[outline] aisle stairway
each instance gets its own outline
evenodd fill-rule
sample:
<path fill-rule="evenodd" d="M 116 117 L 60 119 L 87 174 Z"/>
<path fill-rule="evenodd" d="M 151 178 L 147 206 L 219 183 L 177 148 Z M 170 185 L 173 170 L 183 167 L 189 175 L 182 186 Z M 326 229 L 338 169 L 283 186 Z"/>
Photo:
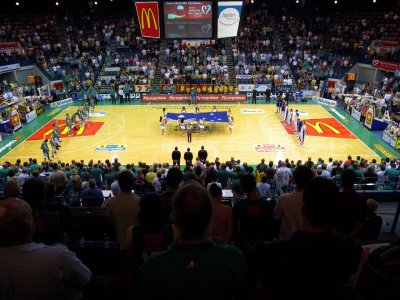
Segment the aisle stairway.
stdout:
<path fill-rule="evenodd" d="M 236 83 L 234 66 L 233 61 L 232 41 L 231 39 L 226 39 L 225 42 L 225 49 L 227 58 L 226 62 L 228 67 L 229 81 L 229 85 L 232 86 L 236 87 Z"/>
<path fill-rule="evenodd" d="M 160 44 L 160 51 L 159 56 L 158 67 L 156 72 L 154 85 L 156 90 L 160 87 L 161 81 L 161 74 L 160 70 L 163 68 L 164 68 L 166 60 L 166 54 L 167 42 L 166 40 L 162 40 Z"/>

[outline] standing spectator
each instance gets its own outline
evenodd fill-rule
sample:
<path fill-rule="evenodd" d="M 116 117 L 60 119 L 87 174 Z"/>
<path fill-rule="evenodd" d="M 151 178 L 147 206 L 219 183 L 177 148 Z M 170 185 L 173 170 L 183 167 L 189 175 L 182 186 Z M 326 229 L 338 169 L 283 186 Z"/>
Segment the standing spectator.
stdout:
<path fill-rule="evenodd" d="M 184 154 L 184 159 L 186 163 L 186 166 L 191 166 L 193 165 L 192 160 L 193 162 L 193 154 L 190 150 L 190 148 L 187 148 L 187 150 Z"/>
<path fill-rule="evenodd" d="M 340 205 L 340 197 L 338 189 L 332 181 L 323 177 L 315 177 L 306 184 L 303 197 L 304 207 L 303 228 L 293 234 L 289 240 L 274 242 L 269 246 L 264 254 L 264 263 L 262 269 L 264 273 L 267 294 L 270 299 L 341 299 L 346 285 L 349 281 L 350 275 L 356 271 L 361 255 L 361 247 L 355 245 L 352 239 L 336 236 L 332 231 L 338 216 Z"/>
<path fill-rule="evenodd" d="M 152 255 L 142 269 L 139 279 L 137 299 L 239 299 L 243 297 L 245 262 L 243 254 L 237 249 L 230 245 L 223 245 L 219 246 L 209 239 L 207 234 L 212 214 L 212 203 L 209 195 L 206 190 L 197 184 L 187 184 L 177 191 L 173 199 L 173 218 L 178 234 L 178 239 L 166 251 Z"/>
<path fill-rule="evenodd" d="M 82 287 L 89 283 L 91 276 L 91 271 L 77 258 L 75 254 L 63 246 L 49 246 L 34 243 L 32 239 L 34 233 L 32 215 L 32 211 L 27 202 L 19 199 L 8 199 L 0 202 L 0 276 L 2 280 L 0 292 L 0 298 L 5 299 L 82 299 Z"/>
<path fill-rule="evenodd" d="M 202 161 L 203 165 L 206 161 L 208 156 L 208 152 L 204 149 L 204 146 L 201 146 L 201 148 L 198 152 L 198 157 L 201 163 Z"/>
<path fill-rule="evenodd" d="M 140 202 L 140 209 L 138 217 L 138 221 L 141 225 L 135 225 L 130 227 L 127 232 L 127 238 L 129 250 L 132 257 L 133 266 L 135 275 L 138 271 L 147 260 L 153 252 L 158 252 L 166 250 L 167 246 L 173 242 L 174 238 L 172 225 L 163 223 L 164 215 L 162 199 L 158 194 L 152 193 L 147 193 L 142 196 Z"/>
<path fill-rule="evenodd" d="M 52 173 L 49 177 L 49 181 L 54 184 L 54 187 L 56 196 L 59 196 L 65 189 L 68 183 L 68 179 L 64 171 L 62 171 L 57 163 L 54 163 L 53 165 L 53 169 L 54 169 Z"/>
<path fill-rule="evenodd" d="M 138 224 L 139 202 L 136 196 L 132 193 L 133 183 L 133 174 L 127 170 L 120 173 L 117 179 L 121 192 L 116 196 L 109 199 L 106 204 L 105 207 L 110 218 L 113 224 L 114 224 L 117 240 L 119 243 L 121 250 L 127 250 L 126 231 L 130 226 Z"/>
<path fill-rule="evenodd" d="M 182 181 L 183 177 L 181 170 L 177 168 L 173 168 L 168 171 L 166 178 L 166 191 L 161 194 L 164 216 L 164 223 L 169 224 L 171 223 L 172 199 L 173 195 L 175 194 L 179 187 Z"/>
<path fill-rule="evenodd" d="M 360 194 L 356 192 L 353 188 L 357 178 L 356 174 L 353 170 L 349 169 L 345 169 L 341 174 L 341 181 L 343 190 L 340 194 L 341 198 L 340 205 L 341 203 L 340 212 L 340 216 L 337 221 L 336 228 L 339 233 L 350 236 L 355 237 L 361 229 L 366 221 L 367 207 L 366 201 L 364 197 Z"/>
<path fill-rule="evenodd" d="M 281 220 L 279 239 L 284 240 L 289 239 L 293 234 L 295 232 L 302 229 L 303 222 L 302 221 L 303 197 L 304 188 L 307 183 L 313 178 L 313 173 L 308 167 L 304 166 L 298 166 L 293 173 L 293 177 L 296 187 L 295 191 L 291 193 L 282 195 L 280 196 L 276 207 L 274 212 L 275 218 Z"/>
<path fill-rule="evenodd" d="M 257 184 L 257 193 L 260 198 L 267 199 L 268 195 L 269 197 L 270 189 L 270 185 L 268 184 L 268 180 L 267 176 L 263 176 L 260 183 L 259 181 Z"/>
<path fill-rule="evenodd" d="M 181 152 L 178 149 L 178 147 L 175 147 L 174 152 L 173 150 L 171 157 L 172 155 L 173 166 L 177 165 L 179 169 L 180 167 Z"/>
<path fill-rule="evenodd" d="M 273 209 L 267 201 L 259 198 L 256 191 L 256 182 L 254 176 L 250 174 L 245 174 L 240 180 L 242 186 L 246 194 L 246 198 L 238 202 L 235 206 L 233 211 L 234 221 L 234 232 L 238 246 L 246 255 L 251 271 L 251 281 L 254 285 L 254 289 L 259 273 L 259 264 L 264 246 L 264 241 L 272 240 L 273 236 Z"/>
<path fill-rule="evenodd" d="M 232 234 L 232 227 L 233 223 L 232 208 L 229 206 L 221 203 L 222 197 L 222 191 L 220 187 L 216 183 L 212 183 L 209 189 L 210 194 L 213 200 L 213 212 L 211 220 L 210 232 L 209 233 L 211 238 L 217 243 L 225 244 L 230 242 Z"/>

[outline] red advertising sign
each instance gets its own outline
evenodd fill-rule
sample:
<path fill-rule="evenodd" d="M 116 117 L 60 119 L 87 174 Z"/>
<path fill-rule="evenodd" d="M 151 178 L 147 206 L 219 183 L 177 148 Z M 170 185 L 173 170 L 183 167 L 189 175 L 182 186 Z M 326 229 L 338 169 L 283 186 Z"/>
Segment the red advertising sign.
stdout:
<path fill-rule="evenodd" d="M 19 43 L 17 42 L 2 42 L 4 43 L 0 43 L 0 50 L 1 50 L 18 49 L 19 47 Z"/>
<path fill-rule="evenodd" d="M 160 38 L 160 30 L 159 11 L 158 2 L 135 2 L 136 11 L 141 31 L 142 37 Z"/>
<path fill-rule="evenodd" d="M 135 85 L 134 90 L 136 91 L 134 92 L 140 93 L 145 92 L 149 92 L 149 85 Z"/>
<path fill-rule="evenodd" d="M 222 94 L 218 95 L 198 95 L 198 102 L 246 102 L 246 95 L 229 95 Z M 178 94 L 174 95 L 142 95 L 142 102 L 189 102 L 189 95 L 185 94 Z"/>
<path fill-rule="evenodd" d="M 395 71 L 400 69 L 400 64 L 399 62 L 395 62 L 380 60 L 375 59 L 375 60 L 372 61 L 371 66 L 375 68 L 384 70 L 389 71 L 395 72 Z"/>
<path fill-rule="evenodd" d="M 388 48 L 392 48 L 399 47 L 400 45 L 400 41 L 394 40 L 381 40 L 380 43 L 380 47 Z"/>
<path fill-rule="evenodd" d="M 322 118 L 320 119 L 304 119 L 306 126 L 307 134 L 310 136 L 329 137 L 336 138 L 353 139 L 357 139 L 345 126 L 340 123 L 334 118 Z M 293 125 L 291 129 L 286 126 L 285 121 L 281 121 L 281 123 L 285 128 L 288 134 L 293 135 Z"/>

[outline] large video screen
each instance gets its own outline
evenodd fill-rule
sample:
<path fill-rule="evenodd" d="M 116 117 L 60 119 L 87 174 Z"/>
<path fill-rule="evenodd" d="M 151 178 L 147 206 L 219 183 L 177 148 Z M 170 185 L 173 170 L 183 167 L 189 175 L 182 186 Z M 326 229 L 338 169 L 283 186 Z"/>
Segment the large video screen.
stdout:
<path fill-rule="evenodd" d="M 213 35 L 212 13 L 213 9 L 212 5 L 212 1 L 176 1 L 172 2 L 163 2 L 164 10 L 165 38 L 174 39 L 180 39 L 184 38 L 189 39 L 211 39 Z"/>
<path fill-rule="evenodd" d="M 237 36 L 240 20 L 243 2 L 244 1 L 218 1 L 218 30 L 217 37 L 220 38 L 235 37 Z"/>

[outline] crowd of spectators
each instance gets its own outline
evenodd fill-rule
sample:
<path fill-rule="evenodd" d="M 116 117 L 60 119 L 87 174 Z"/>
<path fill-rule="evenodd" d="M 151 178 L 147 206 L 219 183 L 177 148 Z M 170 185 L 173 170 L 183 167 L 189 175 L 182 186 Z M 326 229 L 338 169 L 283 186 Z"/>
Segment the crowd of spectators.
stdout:
<path fill-rule="evenodd" d="M 34 269 L 38 276 L 54 276 L 45 272 L 45 268 L 68 274 L 69 270 L 81 274 L 73 280 L 70 276 L 59 289 L 80 294 L 82 288 L 91 279 L 91 271 L 72 252 L 79 254 L 80 227 L 72 212 L 75 206 L 103 207 L 115 231 L 116 242 L 120 250 L 123 270 L 132 276 L 138 299 L 177 297 L 195 292 L 203 300 L 211 292 L 221 298 L 250 299 L 256 290 L 258 280 L 272 299 L 289 299 L 295 295 L 324 297 L 334 292 L 333 299 L 357 287 L 357 281 L 351 281 L 350 275 L 357 273 L 362 250 L 353 240 L 376 240 L 383 220 L 375 214 L 379 203 L 372 199 L 367 200 L 355 190 L 356 183 L 399 184 L 400 160 L 368 161 L 360 157 L 354 159 L 350 156 L 344 161 L 329 159 L 326 164 L 320 157 L 315 163 L 309 157 L 304 163 L 287 160 L 267 164 L 264 159 L 254 168 L 234 158 L 221 164 L 218 158 L 211 162 L 204 147 L 197 154 L 197 158 L 186 155 L 184 172 L 180 171 L 178 160 L 172 168 L 167 163 L 148 166 L 144 163 L 122 166 L 118 159 L 94 162 L 74 161 L 70 163 L 40 163 L 34 158 L 28 162 L 4 163 L 0 171 L 0 176 L 4 183 L 4 200 L 0 201 L 0 216 L 1 238 L 0 259 L 5 267 L 1 271 L 14 275 L 7 277 L 12 285 L 17 274 L 9 262 L 15 258 L 14 246 L 27 244 L 40 251 L 55 255 L 61 251 L 69 262 L 61 269 L 49 262 Z M 53 290 L 53 285 L 44 290 L 30 284 L 32 278 L 19 283 L 19 295 L 59 294 L 61 290 Z M 228 205 L 222 203 L 223 190 L 231 188 L 236 200 Z M 31 227 L 19 227 L 11 222 L 23 222 L 13 217 L 19 215 L 36 227 L 34 232 Z M 82 203 L 79 195 L 68 194 L 68 201 L 60 201 L 66 190 L 82 191 Z M 112 198 L 104 199 L 101 192 L 102 188 L 112 189 Z M 212 278 L 206 285 L 211 290 L 203 291 L 199 279 Z M 278 197 L 272 197 L 271 189 L 278 187 L 285 192 Z M 283 277 L 287 279 L 285 286 L 290 285 L 297 289 L 282 289 Z M 201 272 L 196 275 L 186 270 L 201 267 Z M 6 226 L 13 229 L 13 241 Z M 175 285 L 184 281 L 184 289 Z M 16 293 L 8 288 L 2 293 Z M 51 246 L 57 243 L 66 246 L 69 250 L 60 246 Z M 307 276 L 302 279 L 298 275 L 305 272 Z M 25 228 L 28 232 L 14 229 Z M 28 234 L 23 238 L 17 234 Z"/>

